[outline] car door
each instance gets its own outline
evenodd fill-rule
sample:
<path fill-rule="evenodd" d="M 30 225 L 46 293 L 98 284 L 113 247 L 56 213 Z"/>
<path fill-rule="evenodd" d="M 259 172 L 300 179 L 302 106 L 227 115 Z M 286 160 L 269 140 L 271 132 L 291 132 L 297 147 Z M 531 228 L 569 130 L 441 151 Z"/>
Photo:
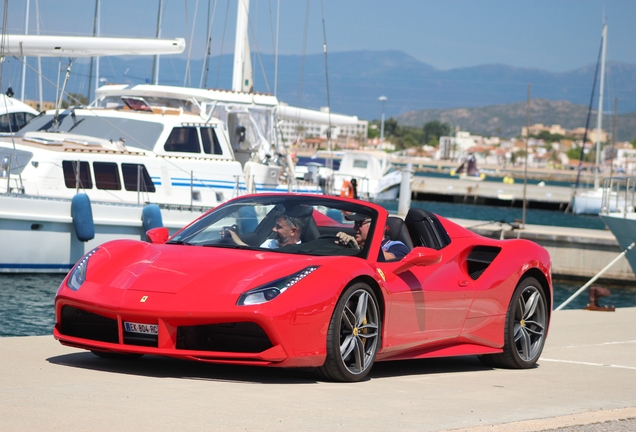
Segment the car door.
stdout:
<path fill-rule="evenodd" d="M 414 266 L 396 275 L 395 270 L 401 266 L 400 262 L 376 263 L 385 278 L 385 286 L 387 293 L 387 313 L 385 321 L 384 342 L 385 352 L 414 348 L 425 343 L 441 342 L 458 337 L 463 326 L 474 295 L 474 283 L 468 275 L 458 250 L 449 244 L 442 252 L 442 261 L 436 264 L 423 266 Z"/>

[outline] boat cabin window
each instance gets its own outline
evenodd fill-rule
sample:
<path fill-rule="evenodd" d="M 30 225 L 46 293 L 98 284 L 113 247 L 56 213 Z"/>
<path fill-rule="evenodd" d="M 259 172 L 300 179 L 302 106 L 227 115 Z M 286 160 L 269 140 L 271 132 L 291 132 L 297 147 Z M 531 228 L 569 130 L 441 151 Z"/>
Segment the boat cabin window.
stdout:
<path fill-rule="evenodd" d="M 154 192 L 156 191 L 155 186 L 150 177 L 144 165 L 122 163 L 122 170 L 124 181 L 124 186 L 127 191 L 133 191 Z"/>
<path fill-rule="evenodd" d="M 76 178 L 77 167 L 79 162 L 79 187 L 83 189 L 92 189 L 92 182 L 90 172 L 90 168 L 88 162 L 70 161 L 63 161 L 62 163 L 65 183 L 66 187 L 75 189 L 77 187 Z"/>
<path fill-rule="evenodd" d="M 368 161 L 366 160 L 354 159 L 353 162 L 353 168 L 356 168 L 367 169 L 368 163 Z"/>
<path fill-rule="evenodd" d="M 20 112 L 12 113 L 5 114 L 0 116 L 0 132 L 3 132 L 7 133 L 12 132 L 16 132 L 27 124 L 27 123 L 36 116 L 30 113 Z"/>
<path fill-rule="evenodd" d="M 200 149 L 197 131 L 197 127 L 175 127 L 171 132 L 164 146 L 164 150 L 168 152 L 177 152 L 200 153 Z"/>
<path fill-rule="evenodd" d="M 94 162 L 93 166 L 96 188 L 104 190 L 121 190 L 121 183 L 117 165 L 116 163 Z"/>
<path fill-rule="evenodd" d="M 222 154 L 221 147 L 216 134 L 214 128 L 208 127 L 201 127 L 200 130 L 201 138 L 204 152 L 207 154 Z"/>

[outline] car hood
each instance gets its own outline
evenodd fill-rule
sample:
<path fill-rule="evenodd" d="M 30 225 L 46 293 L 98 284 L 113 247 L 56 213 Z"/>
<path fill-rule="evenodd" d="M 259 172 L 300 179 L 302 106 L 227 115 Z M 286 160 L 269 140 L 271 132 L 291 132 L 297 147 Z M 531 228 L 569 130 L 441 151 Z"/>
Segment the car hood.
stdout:
<path fill-rule="evenodd" d="M 148 243 L 122 241 L 103 245 L 91 259 L 87 271 L 87 281 L 119 289 L 149 292 L 178 293 L 204 288 L 217 293 L 237 294 L 265 283 L 291 275 L 311 265 L 321 265 L 337 259 L 339 257 L 319 257 L 289 254 L 272 251 L 261 251 L 208 247 L 177 245 L 153 245 Z"/>

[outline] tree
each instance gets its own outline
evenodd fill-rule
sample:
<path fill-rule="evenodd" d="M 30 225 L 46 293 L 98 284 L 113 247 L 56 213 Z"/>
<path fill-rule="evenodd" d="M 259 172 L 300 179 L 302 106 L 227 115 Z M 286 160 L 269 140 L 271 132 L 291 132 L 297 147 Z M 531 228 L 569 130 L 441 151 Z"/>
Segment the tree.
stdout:
<path fill-rule="evenodd" d="M 65 109 L 71 106 L 76 106 L 80 105 L 84 106 L 88 105 L 88 99 L 83 95 L 79 93 L 68 93 L 66 99 L 61 102 L 61 107 Z"/>
<path fill-rule="evenodd" d="M 441 136 L 446 136 L 450 135 L 451 129 L 450 124 L 446 123 L 442 123 L 438 120 L 434 120 L 424 124 L 423 129 L 423 141 L 427 144 L 434 145 L 435 140 L 438 144 Z"/>
<path fill-rule="evenodd" d="M 384 135 L 385 137 L 392 136 L 399 136 L 399 128 L 397 120 L 392 117 L 391 117 L 386 120 L 385 119 L 384 130 Z"/>

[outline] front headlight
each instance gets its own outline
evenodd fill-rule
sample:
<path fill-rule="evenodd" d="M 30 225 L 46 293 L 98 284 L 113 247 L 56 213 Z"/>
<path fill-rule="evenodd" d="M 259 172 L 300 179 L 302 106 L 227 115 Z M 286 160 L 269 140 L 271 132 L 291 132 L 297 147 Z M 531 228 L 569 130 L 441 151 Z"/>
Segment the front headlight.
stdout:
<path fill-rule="evenodd" d="M 86 276 L 88 264 L 90 258 L 98 249 L 97 247 L 86 254 L 76 265 L 71 272 L 67 281 L 67 286 L 73 290 L 77 291 L 86 280 Z"/>
<path fill-rule="evenodd" d="M 254 305 L 269 302 L 304 278 L 318 268 L 318 266 L 310 266 L 292 275 L 272 282 L 262 286 L 243 293 L 239 298 L 237 305 Z"/>

